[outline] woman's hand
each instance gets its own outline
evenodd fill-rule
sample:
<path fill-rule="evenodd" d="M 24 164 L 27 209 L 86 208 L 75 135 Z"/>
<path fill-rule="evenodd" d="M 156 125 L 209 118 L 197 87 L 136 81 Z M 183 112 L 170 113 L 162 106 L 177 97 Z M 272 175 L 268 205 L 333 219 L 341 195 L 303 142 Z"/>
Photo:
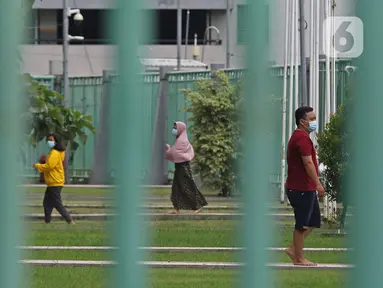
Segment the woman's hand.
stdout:
<path fill-rule="evenodd" d="M 37 169 L 36 166 L 36 164 L 33 164 L 32 168 L 33 166 L 33 169 Z"/>
<path fill-rule="evenodd" d="M 166 149 L 167 150 L 168 150 L 172 147 L 168 144 L 167 143 L 165 147 Z"/>

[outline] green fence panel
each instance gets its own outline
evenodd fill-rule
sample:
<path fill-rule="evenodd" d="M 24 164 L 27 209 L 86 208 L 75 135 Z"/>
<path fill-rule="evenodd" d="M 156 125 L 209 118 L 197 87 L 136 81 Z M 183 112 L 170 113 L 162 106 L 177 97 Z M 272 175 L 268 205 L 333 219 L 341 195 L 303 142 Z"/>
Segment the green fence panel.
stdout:
<path fill-rule="evenodd" d="M 168 113 L 169 125 L 176 121 L 180 121 L 185 122 L 189 127 L 189 123 L 188 119 L 190 115 L 184 111 L 187 106 L 187 96 L 181 91 L 184 89 L 195 89 L 195 85 L 198 80 L 203 79 L 210 78 L 210 71 L 199 71 L 197 72 L 173 72 L 168 75 L 169 86 L 168 103 Z M 172 136 L 170 130 L 169 134 L 170 138 Z"/>
<path fill-rule="evenodd" d="M 49 149 L 44 141 L 43 142 L 37 143 L 36 147 L 34 147 L 28 143 L 26 143 L 22 146 L 22 150 L 23 156 L 20 157 L 24 158 L 19 160 L 22 161 L 23 165 L 23 174 L 27 181 L 31 181 L 33 182 L 39 177 L 39 173 L 34 169 L 33 170 L 32 165 L 39 162 L 42 155 L 48 155 L 49 151 Z"/>
<path fill-rule="evenodd" d="M 143 74 L 138 74 L 138 81 L 139 83 L 137 93 L 134 97 L 140 98 L 140 117 L 136 121 L 141 123 L 143 129 L 136 135 L 131 135 L 131 137 L 139 137 L 144 153 L 140 154 L 141 160 L 141 169 L 140 174 L 142 179 L 149 173 L 150 169 L 151 154 L 152 148 L 152 140 L 155 126 L 154 123 L 156 115 L 157 100 L 159 85 L 159 73 L 145 73 Z M 119 82 L 119 76 L 116 75 L 111 86 L 111 95 L 115 95 L 115 89 L 117 89 Z M 121 128 L 124 129 L 128 123 L 121 123 Z"/>
<path fill-rule="evenodd" d="M 202 71 L 172 72 L 168 74 L 169 89 L 168 94 L 168 143 L 172 143 L 174 139 L 170 128 L 173 121 L 183 121 L 189 126 L 193 124 L 189 119 L 191 115 L 184 111 L 188 104 L 187 97 L 182 89 L 194 89 L 198 79 L 211 79 L 211 71 L 205 70 Z M 103 88 L 103 82 L 102 77 L 71 77 L 70 81 L 69 98 L 69 106 L 93 117 L 93 123 L 97 129 Z M 153 133 L 159 85 L 159 73 L 144 73 L 139 75 L 141 84 L 136 96 L 140 98 L 142 102 L 141 120 L 145 128 L 140 134 L 134 137 L 140 137 L 144 146 L 144 151 L 151 151 Z M 281 156 L 283 80 L 284 70 L 282 66 L 275 66 L 271 68 L 272 82 L 270 93 L 271 100 L 274 102 L 275 114 L 279 119 L 277 126 L 270 130 L 274 137 L 273 150 Z M 81 144 L 74 156 L 72 165 L 70 170 L 72 174 L 88 175 L 92 168 L 93 163 L 96 135 L 90 134 L 86 144 Z M 345 95 L 348 76 L 344 68 L 352 63 L 341 59 L 337 64 L 336 82 L 337 86 L 337 105 L 343 104 Z M 29 167 L 43 154 L 48 152 L 45 143 L 39 143 L 36 148 L 24 147 L 27 155 L 27 163 L 23 172 L 31 177 L 39 175 Z M 321 132 L 323 128 L 325 111 L 325 84 L 326 78 L 325 61 L 320 62 L 320 107 L 318 111 Z M 232 84 L 240 84 L 246 74 L 246 69 L 223 69 L 228 75 Z M 275 167 L 270 178 L 270 188 L 274 191 L 278 191 L 279 187 L 280 164 L 278 159 L 273 167 Z M 150 160 L 150 153 L 145 153 L 142 157 L 143 164 L 141 173 L 144 177 L 149 170 Z M 34 77 L 35 79 L 48 87 L 53 87 L 55 76 Z M 287 111 L 286 116 L 287 127 L 295 128 L 294 120 L 289 124 L 289 112 Z M 290 72 L 288 68 L 287 85 L 287 93 L 289 94 L 289 83 Z M 169 164 L 169 171 L 173 170 L 173 165 Z M 194 140 L 190 132 L 189 133 L 190 141 Z M 115 83 L 119 77 L 113 75 Z M 299 104 L 301 100 L 300 90 L 299 92 Z M 299 90 L 301 78 L 299 74 Z M 285 139 L 288 141 L 288 134 Z M 287 110 L 289 105 L 287 101 Z"/>
<path fill-rule="evenodd" d="M 102 93 L 103 84 L 102 77 L 71 77 L 69 81 L 68 102 L 68 106 L 88 115 L 92 116 L 94 126 L 97 127 Z M 94 151 L 96 143 L 96 135 L 91 133 L 87 133 L 88 137 L 85 144 L 81 143 L 78 138 L 77 140 L 80 145 L 74 155 L 70 168 L 70 173 L 74 176 L 89 176 L 89 173 L 92 168 L 94 156 Z M 86 129 L 85 132 L 88 132 Z"/>
<path fill-rule="evenodd" d="M 168 78 L 168 121 L 168 143 L 172 144 L 174 141 L 174 137 L 171 132 L 171 127 L 173 122 L 180 121 L 184 122 L 188 128 L 193 124 L 189 121 L 190 113 L 185 112 L 185 108 L 188 106 L 187 97 L 182 91 L 184 89 L 195 89 L 196 82 L 201 79 L 209 79 L 211 75 L 209 71 L 197 71 L 195 72 L 175 72 L 169 73 Z M 168 168 L 170 172 L 174 169 L 174 165 L 170 162 L 168 162 Z M 189 132 L 188 134 L 191 142 L 193 139 L 191 132 L 189 128 Z"/>
<path fill-rule="evenodd" d="M 49 89 L 52 90 L 54 90 L 54 86 L 56 77 L 54 76 L 33 76 L 32 74 L 32 78 L 36 81 L 45 86 Z"/>

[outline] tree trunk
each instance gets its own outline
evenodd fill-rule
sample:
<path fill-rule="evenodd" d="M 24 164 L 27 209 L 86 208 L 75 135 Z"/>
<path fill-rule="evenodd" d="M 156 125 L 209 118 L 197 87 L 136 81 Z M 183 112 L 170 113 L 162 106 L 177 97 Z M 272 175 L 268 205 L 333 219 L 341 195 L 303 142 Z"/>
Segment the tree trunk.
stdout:
<path fill-rule="evenodd" d="M 219 193 L 218 196 L 223 197 L 228 197 L 229 195 L 229 191 L 228 187 L 223 187 Z"/>

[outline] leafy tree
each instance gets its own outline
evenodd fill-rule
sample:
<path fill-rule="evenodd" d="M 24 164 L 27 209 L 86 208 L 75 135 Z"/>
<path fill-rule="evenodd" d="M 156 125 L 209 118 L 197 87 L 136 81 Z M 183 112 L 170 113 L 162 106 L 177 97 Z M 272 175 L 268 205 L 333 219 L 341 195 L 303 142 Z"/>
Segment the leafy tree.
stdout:
<path fill-rule="evenodd" d="M 205 184 L 214 189 L 219 189 L 224 197 L 237 190 L 239 181 L 236 166 L 241 155 L 240 150 L 240 140 L 241 122 L 239 116 L 241 102 L 239 85 L 232 85 L 227 74 L 223 71 L 219 71 L 212 75 L 212 79 L 202 79 L 197 82 L 195 90 L 184 90 L 190 104 L 186 110 L 188 112 L 192 112 L 189 120 L 193 123 L 190 128 L 193 136 L 193 144 L 196 154 L 195 160 L 196 166 L 196 172 L 200 174 L 202 179 Z"/>
<path fill-rule="evenodd" d="M 64 98 L 61 94 L 51 90 L 34 80 L 28 74 L 23 78 L 26 85 L 26 94 L 23 111 L 19 119 L 23 122 L 25 130 L 24 132 L 25 140 L 34 145 L 43 140 L 50 133 L 55 133 L 63 139 L 66 145 L 70 146 L 72 153 L 79 147 L 78 140 L 85 144 L 87 137 L 86 129 L 94 134 L 95 129 L 92 123 L 92 116 L 85 115 L 73 108 L 68 108 L 63 105 Z"/>
<path fill-rule="evenodd" d="M 325 187 L 330 200 L 343 204 L 343 209 L 340 217 L 341 227 L 343 229 L 348 206 L 348 198 L 346 185 L 347 181 L 344 180 L 350 172 L 350 165 L 347 164 L 350 162 L 350 147 L 352 139 L 351 137 L 350 112 L 352 108 L 352 99 L 350 86 L 348 87 L 344 104 L 338 107 L 337 113 L 331 115 L 329 123 L 326 126 L 323 132 L 318 134 L 318 142 L 319 146 L 318 153 L 319 161 L 324 164 L 326 168 L 323 173 Z"/>

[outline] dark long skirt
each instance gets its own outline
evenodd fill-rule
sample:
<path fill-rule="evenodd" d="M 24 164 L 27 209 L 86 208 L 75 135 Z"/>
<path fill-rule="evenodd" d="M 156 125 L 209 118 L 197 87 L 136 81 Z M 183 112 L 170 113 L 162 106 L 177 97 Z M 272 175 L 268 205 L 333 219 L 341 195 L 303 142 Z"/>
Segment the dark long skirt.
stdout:
<path fill-rule="evenodd" d="M 175 209 L 180 210 L 198 210 L 207 205 L 208 204 L 204 197 L 199 190 L 196 185 L 193 178 L 191 169 L 190 162 L 185 162 L 181 163 L 175 163 L 175 170 L 172 188 L 171 200 Z"/>

